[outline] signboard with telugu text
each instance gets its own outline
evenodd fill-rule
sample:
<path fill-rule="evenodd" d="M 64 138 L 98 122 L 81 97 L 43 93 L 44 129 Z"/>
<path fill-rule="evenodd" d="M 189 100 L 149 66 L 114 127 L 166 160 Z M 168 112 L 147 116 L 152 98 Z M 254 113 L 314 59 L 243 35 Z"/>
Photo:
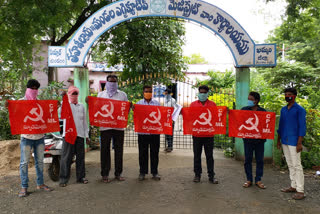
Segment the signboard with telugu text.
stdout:
<path fill-rule="evenodd" d="M 237 21 L 225 11 L 211 4 L 204 1 L 191 0 L 187 1 L 183 0 L 119 0 L 107 5 L 96 12 L 85 21 L 74 34 L 68 43 L 65 47 L 49 47 L 48 63 L 49 67 L 83 67 L 87 53 L 96 40 L 104 33 L 111 28 L 123 22 L 137 18 L 144 17 L 165 17 L 178 18 L 192 21 L 198 23 L 212 31 L 223 40 L 231 52 L 235 63 L 235 67 L 249 67 L 260 66 L 273 67 L 276 65 L 275 44 L 269 44 L 257 45 Z M 270 48 L 273 51 L 269 52 Z"/>

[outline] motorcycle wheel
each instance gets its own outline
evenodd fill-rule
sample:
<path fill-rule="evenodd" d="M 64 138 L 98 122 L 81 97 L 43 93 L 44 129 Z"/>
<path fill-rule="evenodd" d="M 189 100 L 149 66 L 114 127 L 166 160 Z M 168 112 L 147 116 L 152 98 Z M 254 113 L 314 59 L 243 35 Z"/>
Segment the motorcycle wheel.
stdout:
<path fill-rule="evenodd" d="M 49 176 L 52 181 L 56 181 L 55 182 L 59 180 L 60 164 L 60 162 L 58 156 L 53 156 L 53 158 L 52 162 L 49 166 L 48 171 Z"/>

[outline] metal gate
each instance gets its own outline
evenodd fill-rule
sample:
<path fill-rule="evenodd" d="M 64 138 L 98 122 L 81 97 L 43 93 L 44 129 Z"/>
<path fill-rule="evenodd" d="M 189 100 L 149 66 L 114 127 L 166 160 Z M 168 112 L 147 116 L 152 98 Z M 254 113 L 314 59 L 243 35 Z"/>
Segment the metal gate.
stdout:
<path fill-rule="evenodd" d="M 184 107 L 188 107 L 193 101 L 197 100 L 198 87 L 197 87 L 195 82 L 188 80 L 175 77 L 164 74 L 160 76 L 162 74 L 154 75 L 145 75 L 147 76 L 138 77 L 133 80 L 124 81 L 124 82 L 119 81 L 119 89 L 127 93 L 128 99 L 134 104 L 138 101 L 143 98 L 143 92 L 142 88 L 146 79 L 148 82 L 166 82 L 166 85 L 160 84 L 153 84 L 153 98 L 159 101 L 162 106 L 164 102 L 164 97 L 163 93 L 166 88 L 170 88 L 172 91 L 171 96 L 175 98 L 178 104 Z M 192 135 L 183 135 L 183 122 L 182 115 L 179 116 L 175 123 L 173 134 L 173 149 L 192 149 Z M 219 106 L 226 106 L 230 109 L 234 109 L 235 103 L 234 89 L 217 89 L 211 88 L 208 99 L 214 101 Z M 131 110 L 129 117 L 128 125 L 125 131 L 125 146 L 130 147 L 137 147 L 138 143 L 138 138 L 137 133 L 134 132 L 133 113 Z M 229 137 L 226 135 L 215 135 L 215 148 L 226 148 L 230 147 L 233 148 L 234 142 L 234 138 Z M 165 147 L 165 135 L 160 135 L 160 143 L 161 147 Z M 160 78 L 164 78 L 161 81 Z"/>

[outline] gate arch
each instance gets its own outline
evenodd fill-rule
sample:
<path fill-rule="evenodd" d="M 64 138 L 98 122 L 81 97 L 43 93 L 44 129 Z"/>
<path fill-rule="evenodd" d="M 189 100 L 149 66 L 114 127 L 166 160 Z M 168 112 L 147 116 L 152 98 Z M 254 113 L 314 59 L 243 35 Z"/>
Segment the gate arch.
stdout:
<path fill-rule="evenodd" d="M 128 20 L 144 17 L 168 17 L 188 20 L 199 23 L 212 31 L 222 39 L 230 50 L 234 60 L 235 67 L 250 67 L 259 66 L 272 67 L 276 66 L 276 44 L 255 44 L 249 35 L 235 19 L 223 10 L 211 4 L 204 1 L 192 0 L 121 0 L 105 6 L 88 18 L 74 34 L 66 46 L 50 46 L 48 53 L 48 67 L 84 67 L 85 58 L 89 50 L 95 41 L 104 33 L 111 28 L 119 24 Z"/>

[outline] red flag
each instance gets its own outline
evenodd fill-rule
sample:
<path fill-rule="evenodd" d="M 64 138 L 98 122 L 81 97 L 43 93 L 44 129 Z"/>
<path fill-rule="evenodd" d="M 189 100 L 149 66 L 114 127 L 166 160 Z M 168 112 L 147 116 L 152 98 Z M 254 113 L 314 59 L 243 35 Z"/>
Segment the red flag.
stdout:
<path fill-rule="evenodd" d="M 90 124 L 96 126 L 100 127 L 117 128 L 126 128 L 128 119 L 128 116 L 130 108 L 130 103 L 128 102 L 110 99 L 93 97 L 89 96 L 88 98 L 89 112 L 89 116 Z"/>
<path fill-rule="evenodd" d="M 259 139 L 274 139 L 274 135 L 276 116 L 275 112 L 254 111 L 246 110 L 229 110 L 229 136 L 232 137 L 244 138 Z"/>
<path fill-rule="evenodd" d="M 144 133 L 159 134 L 163 134 L 172 135 L 172 115 L 174 108 L 172 107 L 155 106 L 147 105 L 142 105 L 136 104 L 134 108 L 134 118 L 135 132 Z"/>
<path fill-rule="evenodd" d="M 11 132 L 13 135 L 18 134 L 40 134 L 59 131 L 60 130 L 57 109 L 57 100 L 16 100 L 18 101 L 8 100 L 9 104 L 8 109 L 9 113 L 9 117 L 11 128 Z"/>
<path fill-rule="evenodd" d="M 77 137 L 77 133 L 75 124 L 70 104 L 68 100 L 68 96 L 66 95 L 64 95 L 61 110 L 61 119 L 65 119 L 64 129 L 65 141 L 71 144 L 75 144 L 76 139 Z"/>
<path fill-rule="evenodd" d="M 226 134 L 226 123 L 227 107 L 223 106 L 214 106 L 210 107 L 187 107 L 182 109 L 183 119 L 183 129 L 185 135 L 190 134 L 194 136 L 204 137 L 207 136 L 212 136 L 216 134 Z"/>

